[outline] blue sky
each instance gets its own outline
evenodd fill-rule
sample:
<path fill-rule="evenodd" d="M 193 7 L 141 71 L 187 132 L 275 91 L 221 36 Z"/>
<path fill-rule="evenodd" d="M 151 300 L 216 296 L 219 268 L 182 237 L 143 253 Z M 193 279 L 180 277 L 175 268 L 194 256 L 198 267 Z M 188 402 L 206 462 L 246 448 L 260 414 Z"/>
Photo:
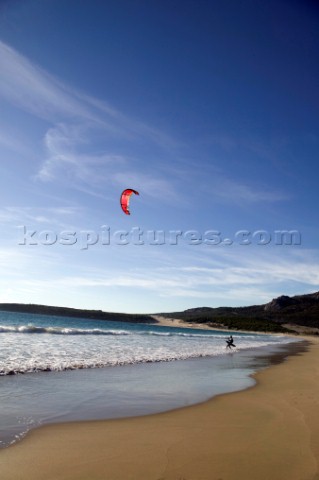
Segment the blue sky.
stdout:
<path fill-rule="evenodd" d="M 319 138 L 318 94 L 319 64 L 319 8 L 311 1 L 160 1 L 13 0 L 0 2 L 0 269 L 0 302 L 37 303 L 128 312 L 175 311 L 198 306 L 263 304 L 277 295 L 309 293 L 319 289 L 318 166 Z M 133 228 L 143 231 L 163 231 L 167 243 L 153 246 L 144 232 L 144 245 L 137 245 L 131 233 Z M 141 194 L 131 200 L 131 216 L 127 216 L 120 210 L 119 197 L 124 188 L 133 188 Z M 279 246 L 274 231 L 298 230 L 301 241 Z M 217 246 L 204 241 L 211 230 L 219 232 Z M 66 245 L 60 240 L 66 232 L 73 232 L 76 243 Z M 168 238 L 170 231 L 182 231 L 175 246 Z M 119 231 L 127 231 L 128 245 L 119 245 Z M 111 231 L 110 245 L 103 244 L 102 231 Z M 242 245 L 242 230 L 249 232 L 250 244 Z M 258 243 L 260 229 L 270 241 L 263 245 Z M 85 248 L 85 236 L 89 235 L 92 244 Z"/>

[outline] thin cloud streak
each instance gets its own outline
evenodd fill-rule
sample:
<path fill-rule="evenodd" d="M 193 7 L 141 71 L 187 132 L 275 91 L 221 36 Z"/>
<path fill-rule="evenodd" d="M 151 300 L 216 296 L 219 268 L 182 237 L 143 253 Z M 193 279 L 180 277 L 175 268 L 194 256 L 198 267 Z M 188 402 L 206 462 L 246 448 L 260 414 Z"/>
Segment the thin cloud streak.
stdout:
<path fill-rule="evenodd" d="M 87 120 L 96 120 L 92 116 L 89 110 L 71 97 L 64 86 L 52 76 L 40 68 L 36 66 L 23 56 L 1 41 L 0 42 L 1 72 L 0 81 L 0 95 L 17 106 L 25 110 L 42 118 L 51 120 L 62 114 L 72 118 L 77 117 L 81 117 Z"/>
<path fill-rule="evenodd" d="M 180 198 L 174 187 L 173 180 L 169 181 L 159 175 L 156 176 L 142 172 L 135 166 L 133 160 L 118 154 L 97 153 L 83 154 L 78 148 L 83 144 L 88 148 L 89 140 L 85 136 L 86 132 L 79 125 L 78 127 L 61 124 L 46 131 L 45 140 L 45 145 L 48 155 L 36 177 L 43 181 L 49 181 L 59 178 L 66 180 L 70 177 L 77 188 L 90 194 L 98 196 L 96 188 L 104 186 L 106 182 L 116 187 L 131 184 L 137 189 L 143 189 L 143 193 L 157 199 L 159 195 L 167 201 L 174 201 Z M 124 170 L 124 174 L 119 169 Z"/>
<path fill-rule="evenodd" d="M 254 289 L 265 292 L 269 289 L 275 291 L 274 287 L 280 285 L 284 282 L 295 282 L 297 278 L 299 283 L 303 283 L 315 288 L 319 286 L 319 259 L 306 261 L 293 259 L 294 257 L 278 262 L 275 255 L 274 264 L 256 259 L 246 266 L 247 259 L 242 257 L 241 266 L 235 266 L 225 264 L 224 268 L 201 268 L 194 266 L 165 268 L 139 269 L 133 274 L 123 273 L 122 275 L 111 271 L 107 273 L 96 270 L 83 276 L 77 276 L 61 277 L 57 282 L 66 287 L 88 287 L 135 288 L 151 290 L 162 296 L 182 296 L 177 293 L 183 291 L 185 296 L 214 297 L 222 292 L 230 292 L 234 290 L 243 289 L 250 291 Z"/>
<path fill-rule="evenodd" d="M 61 270 L 61 264 L 66 261 L 61 249 L 16 247 L 0 249 L 0 266 L 8 271 L 9 285 L 17 294 L 18 298 L 23 298 L 23 290 L 29 289 L 30 302 L 47 295 L 48 289 L 52 294 L 47 303 L 56 304 L 68 290 L 69 305 L 76 304 L 76 297 L 83 292 L 98 299 L 103 291 L 106 299 L 110 298 L 114 301 L 126 294 L 134 296 L 134 292 L 156 298 L 159 305 L 161 299 L 179 299 L 177 304 L 191 307 L 190 299 L 197 299 L 198 306 L 243 305 L 268 302 L 274 297 L 288 292 L 287 288 L 298 289 L 296 293 L 303 293 L 302 289 L 309 291 L 317 291 L 319 284 L 319 260 L 317 251 L 304 251 L 302 255 L 287 252 L 282 255 L 275 251 L 269 251 L 267 256 L 256 252 L 251 255 L 247 252 L 240 256 L 235 251 L 226 253 L 218 252 L 216 265 L 209 267 L 200 266 L 200 261 L 193 263 L 190 258 L 188 265 L 183 258 L 176 258 L 171 266 L 162 267 L 160 264 L 170 259 L 170 253 L 162 254 L 162 261 L 156 266 L 147 264 L 128 270 L 127 266 L 109 263 L 107 269 L 103 267 L 92 267 L 87 252 L 84 256 L 82 262 L 68 250 L 68 270 Z M 33 274 L 26 279 L 21 273 L 21 268 Z M 107 309 L 107 299 L 102 305 L 99 299 L 99 308 Z M 201 256 L 204 263 L 206 253 Z M 71 214 L 67 209 L 65 216 Z M 181 266 L 175 266 L 180 260 Z M 217 263 L 224 263 L 222 267 Z"/>
<path fill-rule="evenodd" d="M 79 121 L 85 122 L 88 127 L 92 126 L 103 129 L 111 134 L 134 139 L 137 135 L 148 139 L 164 148 L 171 147 L 179 145 L 170 136 L 137 120 L 130 118 L 103 102 L 66 85 L 52 75 L 36 65 L 0 40 L 1 73 L 0 80 L 0 95 L 6 100 L 34 115 L 54 122 L 58 122 L 65 117 L 74 122 Z"/>
<path fill-rule="evenodd" d="M 119 154 L 106 145 L 104 152 L 99 153 L 93 152 L 92 139 L 101 134 L 135 143 L 139 137 L 151 145 L 156 145 L 165 150 L 175 151 L 184 146 L 165 133 L 138 120 L 130 118 L 103 101 L 71 88 L 33 63 L 8 45 L 0 40 L 0 56 L 2 61 L 0 81 L 0 95 L 7 101 L 38 117 L 49 121 L 53 124 L 44 135 L 44 145 L 48 156 L 41 163 L 35 178 L 42 181 L 56 181 L 60 178 L 67 177 L 76 178 L 73 187 L 95 196 L 99 194 L 94 188 L 104 178 L 118 185 L 123 183 L 122 175 L 119 171 L 118 164 L 123 162 L 130 166 L 129 176 L 133 181 L 142 177 L 146 195 L 155 196 L 158 189 L 162 189 L 165 194 L 164 198 L 170 201 L 176 200 L 180 195 L 176 189 L 178 174 L 174 176 L 171 171 L 167 176 L 171 179 L 164 178 L 165 170 L 161 164 L 154 174 L 143 172 L 134 159 Z M 222 202 L 241 203 L 274 202 L 287 200 L 287 196 L 282 193 L 260 189 L 217 175 L 215 185 L 209 189 Z M 85 155 L 80 148 L 84 146 L 88 150 Z M 4 138 L 3 142 L 13 144 L 8 138 Z"/>
<path fill-rule="evenodd" d="M 290 198 L 287 194 L 280 192 L 260 189 L 256 186 L 252 186 L 229 179 L 227 179 L 220 175 L 213 189 L 214 195 L 223 201 L 228 202 L 254 203 L 263 202 L 271 202 L 286 201 Z"/>
<path fill-rule="evenodd" d="M 53 228 L 70 228 L 69 220 L 77 217 L 80 218 L 84 211 L 82 207 L 71 207 L 67 206 L 63 207 L 36 207 L 14 206 L 9 206 L 0 209 L 0 224 L 13 226 L 16 231 L 18 227 L 21 229 L 23 225 L 30 225 L 38 227 L 44 224 L 51 229 Z M 19 235 L 18 230 L 15 234 Z"/>
<path fill-rule="evenodd" d="M 111 138 L 119 138 L 134 143 L 139 138 L 165 149 L 177 147 L 177 143 L 168 135 L 137 120 L 131 119 L 102 101 L 71 89 L 7 45 L 0 41 L 0 56 L 2 60 L 0 83 L 0 95 L 6 100 L 36 116 L 50 121 L 53 125 L 47 129 L 43 140 L 47 156 L 42 162 L 34 179 L 42 181 L 57 181 L 62 178 L 73 178 L 72 187 L 96 196 L 95 187 L 107 180 L 117 186 L 123 182 L 118 167 L 131 165 L 128 175 L 146 185 L 145 193 L 153 196 L 156 188 L 164 190 L 167 198 L 177 199 L 173 184 L 158 175 L 143 174 L 135 161 L 111 150 L 106 144 L 102 152 L 95 151 L 93 138 L 105 137 L 106 133 Z M 8 145 L 8 138 L 2 140 Z"/>

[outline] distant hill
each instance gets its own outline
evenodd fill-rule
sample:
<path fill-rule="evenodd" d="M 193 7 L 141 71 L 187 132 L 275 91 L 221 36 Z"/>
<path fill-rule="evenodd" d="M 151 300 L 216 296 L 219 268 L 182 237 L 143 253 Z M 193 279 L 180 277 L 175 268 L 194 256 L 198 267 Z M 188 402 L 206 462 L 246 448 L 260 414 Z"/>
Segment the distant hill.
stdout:
<path fill-rule="evenodd" d="M 305 333 L 319 333 L 319 292 L 309 294 L 298 295 L 291 297 L 283 295 L 264 305 L 256 305 L 244 307 L 220 307 L 216 308 L 202 307 L 189 309 L 181 312 L 167 313 L 159 314 L 168 318 L 177 318 L 186 322 L 197 323 L 202 323 L 217 327 L 222 327 L 230 329 L 248 330 L 270 332 L 284 332 L 291 331 Z"/>
<path fill-rule="evenodd" d="M 241 307 L 220 307 L 216 308 L 206 307 L 198 307 L 179 312 L 156 314 L 163 317 L 180 319 L 186 323 L 205 324 L 210 327 L 252 331 L 285 333 L 290 332 L 319 334 L 319 292 L 308 294 L 290 297 L 285 295 L 276 298 L 266 304 Z M 116 321 L 155 324 L 159 322 L 151 315 L 143 314 L 131 314 L 106 312 L 99 310 L 89 310 L 32 304 L 0 303 L 0 311 L 5 311 L 49 315 L 72 317 L 110 321 Z"/>
<path fill-rule="evenodd" d="M 134 322 L 143 323 L 158 323 L 150 315 L 144 314 L 130 314 L 120 313 L 104 312 L 101 310 L 90 310 L 51 306 L 32 304 L 4 303 L 0 303 L 0 311 L 5 311 L 36 314 L 71 317 L 90 319 L 112 321 Z"/>

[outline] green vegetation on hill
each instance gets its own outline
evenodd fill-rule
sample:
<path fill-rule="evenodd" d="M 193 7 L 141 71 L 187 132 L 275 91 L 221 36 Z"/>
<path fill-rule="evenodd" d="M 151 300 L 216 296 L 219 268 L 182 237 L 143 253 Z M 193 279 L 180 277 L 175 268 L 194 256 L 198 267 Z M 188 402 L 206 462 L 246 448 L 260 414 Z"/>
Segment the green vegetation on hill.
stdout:
<path fill-rule="evenodd" d="M 188 322 L 210 324 L 217 326 L 222 326 L 231 329 L 260 331 L 265 332 L 287 332 L 292 329 L 286 327 L 287 324 L 314 328 L 319 330 L 319 292 L 310 294 L 294 296 L 295 297 L 282 296 L 272 300 L 268 304 L 243 307 L 220 307 L 216 308 L 204 307 L 189 309 L 182 312 L 166 313 L 160 315 L 170 318 L 178 318 Z"/>
<path fill-rule="evenodd" d="M 208 325 L 217 327 L 222 328 L 226 328 L 230 330 L 241 330 L 252 331 L 267 332 L 286 333 L 290 331 L 288 329 L 274 322 L 253 317 L 229 316 L 222 316 L 211 318 L 213 317 L 197 315 L 199 316 L 186 317 L 182 317 L 184 321 L 194 323 L 203 323 Z"/>

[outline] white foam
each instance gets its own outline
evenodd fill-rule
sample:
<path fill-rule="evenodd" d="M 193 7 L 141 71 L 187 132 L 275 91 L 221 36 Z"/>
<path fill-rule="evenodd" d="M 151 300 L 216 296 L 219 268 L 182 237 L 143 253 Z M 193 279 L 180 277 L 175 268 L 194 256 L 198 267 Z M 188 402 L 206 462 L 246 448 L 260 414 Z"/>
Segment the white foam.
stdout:
<path fill-rule="evenodd" d="M 46 326 L 26 325 L 1 325 L 0 375 L 44 371 L 56 371 L 87 368 L 95 368 L 119 365 L 152 362 L 169 361 L 200 357 L 222 355 L 229 353 L 225 346 L 225 335 L 212 332 L 205 333 L 201 332 L 157 331 L 152 327 L 144 327 L 138 331 L 130 325 L 126 329 L 90 328 L 75 328 L 51 326 Z M 241 335 L 236 337 L 236 343 L 240 350 L 288 342 L 292 339 L 283 336 L 261 335 Z"/>
<path fill-rule="evenodd" d="M 38 327 L 31 324 L 26 325 L 16 326 L 0 326 L 0 333 L 12 333 L 35 334 L 43 334 L 66 335 L 128 335 L 131 333 L 123 330 L 114 330 L 92 329 L 83 329 L 60 327 Z"/>

